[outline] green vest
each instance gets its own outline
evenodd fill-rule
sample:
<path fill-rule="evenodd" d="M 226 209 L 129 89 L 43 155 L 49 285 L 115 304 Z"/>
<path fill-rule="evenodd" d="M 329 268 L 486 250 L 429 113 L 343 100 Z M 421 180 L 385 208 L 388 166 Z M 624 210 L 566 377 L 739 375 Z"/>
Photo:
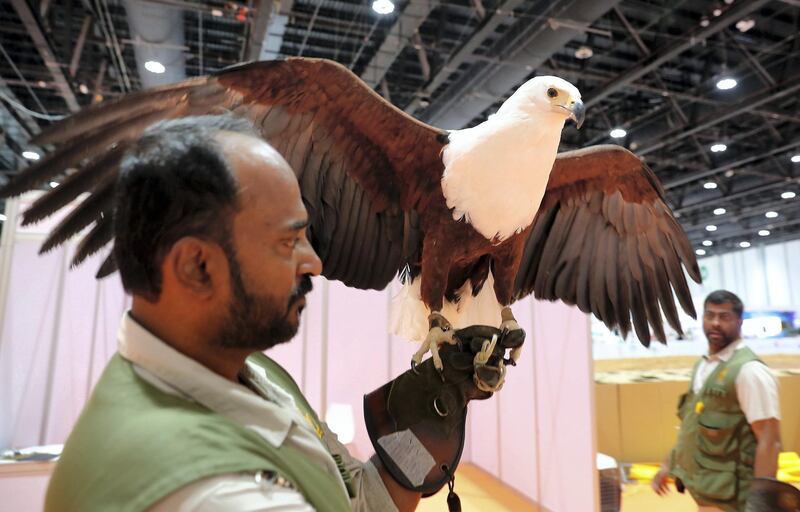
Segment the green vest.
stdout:
<path fill-rule="evenodd" d="M 681 480 L 699 504 L 712 505 L 729 512 L 744 510 L 748 487 L 752 479 L 756 448 L 756 438 L 738 402 L 735 381 L 743 364 L 752 361 L 760 361 L 748 346 L 735 350 L 728 362 L 721 362 L 709 376 L 697 395 L 691 390 L 699 365 L 699 361 L 694 369 L 688 392 L 682 399 L 679 409 L 679 416 L 682 422 L 677 443 L 671 455 L 671 474 Z"/>
<path fill-rule="evenodd" d="M 236 423 L 198 404 L 164 392 L 143 380 L 134 371 L 130 363 L 117 354 L 110 361 L 64 447 L 49 484 L 45 507 L 45 512 L 142 511 L 180 488 L 197 480 L 225 473 L 267 471 L 276 472 L 294 485 L 316 510 L 336 512 L 351 511 L 350 502 L 337 478 L 290 446 L 274 447 L 254 431 Z M 260 353 L 249 357 L 251 361 L 265 368 L 271 380 L 292 395 L 301 411 L 317 425 L 318 419 L 293 380 L 278 364 Z"/>

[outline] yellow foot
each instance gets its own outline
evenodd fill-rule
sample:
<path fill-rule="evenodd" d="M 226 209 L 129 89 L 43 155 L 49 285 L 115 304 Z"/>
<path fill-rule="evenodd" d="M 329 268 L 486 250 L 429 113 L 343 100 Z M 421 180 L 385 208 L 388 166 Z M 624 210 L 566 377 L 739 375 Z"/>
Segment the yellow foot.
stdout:
<path fill-rule="evenodd" d="M 412 368 L 421 363 L 424 356 L 430 351 L 434 364 L 435 368 L 441 372 L 443 369 L 443 364 L 438 352 L 438 347 L 444 343 L 455 344 L 453 336 L 453 330 L 449 322 L 439 312 L 433 312 L 428 316 L 430 329 L 420 348 L 412 358 Z"/>
<path fill-rule="evenodd" d="M 521 328 L 515 319 L 510 307 L 506 306 L 501 312 L 502 321 L 499 328 L 502 331 L 509 331 L 520 330 Z M 514 366 L 521 356 L 522 345 L 511 350 L 509 357 L 512 362 Z"/>

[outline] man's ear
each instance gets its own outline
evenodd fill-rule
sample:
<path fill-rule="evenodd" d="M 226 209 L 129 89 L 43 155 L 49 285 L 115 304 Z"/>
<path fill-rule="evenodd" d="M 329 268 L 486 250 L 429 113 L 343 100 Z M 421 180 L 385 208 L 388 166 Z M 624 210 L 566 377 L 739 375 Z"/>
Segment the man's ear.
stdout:
<path fill-rule="evenodd" d="M 210 296 L 214 292 L 215 288 L 220 286 L 220 271 L 224 264 L 219 260 L 224 258 L 224 253 L 218 245 L 195 237 L 183 237 L 174 244 L 165 259 L 165 263 L 177 284 L 184 289 L 200 295 Z"/>

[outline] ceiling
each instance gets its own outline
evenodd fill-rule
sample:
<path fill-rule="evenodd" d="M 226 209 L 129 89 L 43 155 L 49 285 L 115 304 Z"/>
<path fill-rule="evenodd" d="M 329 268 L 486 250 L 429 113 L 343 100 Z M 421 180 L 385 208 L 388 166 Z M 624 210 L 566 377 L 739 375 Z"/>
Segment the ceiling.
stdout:
<path fill-rule="evenodd" d="M 0 173 L 12 174 L 25 165 L 29 137 L 48 123 L 83 106 L 165 81 L 206 74 L 244 60 L 300 55 L 335 59 L 347 66 L 398 107 L 434 125 L 452 129 L 479 124 L 528 77 L 544 74 L 559 75 L 578 86 L 588 107 L 586 124 L 579 132 L 570 124 L 562 136 L 562 150 L 600 143 L 622 144 L 644 157 L 665 185 L 669 202 L 696 248 L 714 254 L 800 237 L 800 163 L 790 159 L 800 153 L 800 0 L 405 0 L 391 14 L 381 15 L 372 10 L 371 0 L 255 0 L 244 2 L 169 0 L 0 0 Z M 144 69 L 146 59 L 168 63 L 167 72 L 159 76 Z M 715 84 L 729 76 L 738 86 L 723 91 Z M 625 129 L 624 137 L 611 139 L 612 128 Z M 714 144 L 725 144 L 726 151 L 712 152 Z"/>

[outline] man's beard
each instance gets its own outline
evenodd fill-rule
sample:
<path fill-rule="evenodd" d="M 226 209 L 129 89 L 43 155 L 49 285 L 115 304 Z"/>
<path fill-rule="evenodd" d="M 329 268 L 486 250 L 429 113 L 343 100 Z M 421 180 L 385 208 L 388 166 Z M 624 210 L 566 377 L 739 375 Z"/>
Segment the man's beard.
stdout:
<path fill-rule="evenodd" d="M 223 247 L 228 257 L 232 291 L 232 299 L 228 308 L 228 315 L 217 337 L 219 345 L 228 348 L 242 348 L 257 351 L 266 350 L 274 346 L 291 340 L 297 332 L 302 306 L 298 307 L 298 322 L 291 322 L 291 309 L 313 288 L 309 274 L 304 276 L 292 292 L 287 303 L 283 304 L 271 297 L 249 294 L 246 290 L 243 282 L 239 263 L 232 246 Z"/>

